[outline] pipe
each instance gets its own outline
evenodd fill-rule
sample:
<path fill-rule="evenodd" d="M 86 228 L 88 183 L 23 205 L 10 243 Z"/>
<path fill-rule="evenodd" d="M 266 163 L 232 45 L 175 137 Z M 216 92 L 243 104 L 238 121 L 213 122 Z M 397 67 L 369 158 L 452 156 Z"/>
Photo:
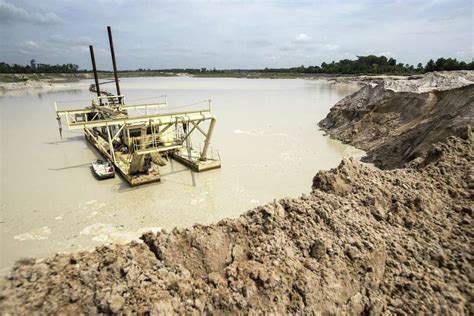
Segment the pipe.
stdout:
<path fill-rule="evenodd" d="M 109 40 L 111 54 L 113 67 L 115 82 L 116 84 L 117 96 L 121 96 L 119 82 L 118 78 L 116 62 L 114 50 L 112 34 L 110 25 L 109 27 L 108 25 L 107 28 Z"/>
<path fill-rule="evenodd" d="M 94 77 L 97 96 L 100 97 L 100 90 L 99 86 L 97 70 L 96 66 L 94 53 L 93 46 L 91 45 L 89 46 L 91 58 L 93 70 Z"/>

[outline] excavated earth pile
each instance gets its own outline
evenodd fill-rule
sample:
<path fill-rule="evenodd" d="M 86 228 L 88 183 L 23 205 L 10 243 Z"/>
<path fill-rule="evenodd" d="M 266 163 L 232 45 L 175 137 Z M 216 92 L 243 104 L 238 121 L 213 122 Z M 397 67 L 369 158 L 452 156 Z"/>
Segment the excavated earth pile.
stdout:
<path fill-rule="evenodd" d="M 386 169 L 401 167 L 406 163 L 424 154 L 433 143 L 442 141 L 447 137 L 453 135 L 464 137 L 472 126 L 474 114 L 474 71 L 462 71 L 458 72 L 450 72 L 430 73 L 419 79 L 376 80 L 352 95 L 345 98 L 336 104 L 330 111 L 326 118 L 319 122 L 319 126 L 330 134 L 334 138 L 353 145 L 367 151 L 367 155 L 363 160 L 372 162 L 378 167 Z"/>
<path fill-rule="evenodd" d="M 250 211 L 237 219 L 221 221 L 217 224 L 142 235 L 143 242 L 99 247 L 94 251 L 71 254 L 59 254 L 43 260 L 26 259 L 18 262 L 7 277 L 0 284 L 0 314 L 56 313 L 71 314 L 174 312 L 183 313 L 259 313 L 264 312 L 289 313 L 414 314 L 412 313 L 473 315 L 474 272 L 472 264 L 474 256 L 472 221 L 474 180 L 472 170 L 472 136 L 469 132 L 464 138 L 450 137 L 434 146 L 422 157 L 412 160 L 406 168 L 387 171 L 370 168 L 352 160 L 345 160 L 335 169 L 320 172 L 314 177 L 312 193 L 295 199 L 283 199 Z"/>

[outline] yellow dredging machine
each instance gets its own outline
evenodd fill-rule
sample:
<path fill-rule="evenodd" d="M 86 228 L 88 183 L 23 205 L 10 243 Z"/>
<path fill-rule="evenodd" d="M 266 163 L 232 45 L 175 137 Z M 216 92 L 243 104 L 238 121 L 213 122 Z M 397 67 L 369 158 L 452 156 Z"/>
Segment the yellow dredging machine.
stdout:
<path fill-rule="evenodd" d="M 111 28 L 107 27 L 117 94 L 113 95 L 100 89 L 93 49 L 90 45 L 90 51 L 95 83 L 91 90 L 97 92 L 97 98 L 93 99 L 90 105 L 82 109 L 72 109 L 59 110 L 55 101 L 55 106 L 60 134 L 62 134 L 62 126 L 61 119 L 65 118 L 69 129 L 83 129 L 87 140 L 94 146 L 99 153 L 112 162 L 116 169 L 131 186 L 135 186 L 160 180 L 159 166 L 165 166 L 167 158 L 174 159 L 197 172 L 221 168 L 219 153 L 210 149 L 210 143 L 216 119 L 211 110 L 211 100 L 206 100 L 206 107 L 192 111 L 170 112 L 164 113 L 159 110 L 167 104 L 167 98 L 162 102 L 128 105 L 120 91 Z M 193 146 L 193 136 L 196 132 L 202 134 L 203 144 L 199 149 Z M 146 114 L 132 115 L 128 112 L 141 109 Z"/>

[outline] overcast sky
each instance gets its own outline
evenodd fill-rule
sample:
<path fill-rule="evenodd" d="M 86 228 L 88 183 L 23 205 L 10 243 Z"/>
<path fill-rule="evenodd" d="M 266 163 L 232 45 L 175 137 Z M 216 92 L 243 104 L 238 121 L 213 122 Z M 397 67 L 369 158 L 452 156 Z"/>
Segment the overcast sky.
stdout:
<path fill-rule="evenodd" d="M 33 58 L 42 63 L 75 63 L 90 70 L 88 44 L 94 45 L 98 67 L 104 69 L 111 69 L 106 28 L 107 24 L 112 26 L 119 69 L 188 67 L 247 68 L 280 67 L 319 65 L 323 62 L 347 58 L 352 59 L 359 55 L 373 54 L 396 58 L 399 62 L 415 64 L 440 57 L 450 57 L 468 61 L 472 61 L 474 46 L 473 0 L 397 0 L 309 1 L 218 0 L 208 1 L 96 0 L 92 1 L 70 0 L 57 1 L 53 0 L 0 0 L 0 61 L 11 63 L 27 64 Z"/>

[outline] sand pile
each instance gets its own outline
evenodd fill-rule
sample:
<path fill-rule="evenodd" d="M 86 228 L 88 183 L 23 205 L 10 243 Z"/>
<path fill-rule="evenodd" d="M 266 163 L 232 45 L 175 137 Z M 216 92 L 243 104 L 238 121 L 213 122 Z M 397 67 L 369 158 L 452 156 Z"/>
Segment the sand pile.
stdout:
<path fill-rule="evenodd" d="M 468 85 L 474 84 L 474 71 L 445 71 L 443 72 L 430 72 L 419 78 L 414 77 L 413 79 L 409 78 L 398 79 L 388 78 L 384 80 L 384 84 L 385 88 L 396 92 L 414 92 L 418 93 L 427 92 L 435 90 L 442 91 L 462 87 Z"/>
<path fill-rule="evenodd" d="M 94 251 L 71 254 L 59 254 L 44 260 L 21 260 L 0 284 L 0 313 L 116 313 L 178 312 L 183 313 L 219 312 L 334 313 L 379 313 L 473 314 L 473 286 L 472 183 L 472 140 L 451 137 L 443 144 L 438 144 L 423 158 L 416 159 L 405 169 L 386 171 L 372 169 L 350 160 L 344 160 L 337 169 L 320 172 L 314 177 L 312 194 L 293 199 L 285 199 L 254 209 L 234 220 L 225 220 L 213 225 L 146 234 L 142 238 L 144 242 L 100 247 Z"/>
<path fill-rule="evenodd" d="M 455 87 L 464 83 L 470 76 L 474 76 L 474 72 L 470 72 L 436 73 L 426 75 L 422 78 L 413 81 L 421 85 L 418 89 L 411 86 L 410 80 L 387 80 L 375 85 L 367 85 L 357 92 L 339 101 L 330 111 L 326 118 L 320 122 L 319 126 L 328 132 L 332 137 L 366 150 L 367 154 L 365 160 L 373 162 L 381 168 L 391 168 L 400 167 L 411 160 L 425 153 L 433 143 L 441 141 L 452 134 L 464 137 L 472 125 L 474 114 L 474 84 L 446 90 L 449 84 Z M 414 90 L 410 92 L 396 92 L 392 89 Z M 429 89 L 433 91 L 418 93 L 419 89 Z"/>
<path fill-rule="evenodd" d="M 82 79 L 91 79 L 91 74 L 87 73 L 75 73 L 71 74 L 8 74 L 8 79 L 13 82 L 0 82 L 0 95 L 19 95 L 24 93 L 24 91 L 33 90 L 41 90 L 64 89 L 72 89 L 77 87 L 77 82 Z"/>

